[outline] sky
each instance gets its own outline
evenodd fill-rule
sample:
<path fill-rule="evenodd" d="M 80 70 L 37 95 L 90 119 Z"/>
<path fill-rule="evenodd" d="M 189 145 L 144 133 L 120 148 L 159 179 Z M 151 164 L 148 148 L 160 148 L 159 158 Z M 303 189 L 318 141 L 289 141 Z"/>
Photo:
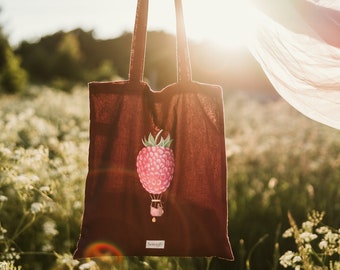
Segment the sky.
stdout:
<path fill-rule="evenodd" d="M 87 31 L 94 30 L 95 37 L 104 39 L 117 37 L 125 31 L 132 32 L 133 30 L 137 0 L 12 0 L 0 0 L 0 22 L 12 45 L 18 45 L 22 40 L 35 41 L 41 37 L 61 30 L 68 31 L 79 27 Z M 182 0 L 187 34 L 190 39 L 199 41 L 208 40 L 224 46 L 236 47 L 244 45 L 244 37 L 247 33 L 248 21 L 243 0 Z M 149 0 L 149 17 L 148 30 L 163 30 L 170 33 L 175 33 L 174 0 Z"/>

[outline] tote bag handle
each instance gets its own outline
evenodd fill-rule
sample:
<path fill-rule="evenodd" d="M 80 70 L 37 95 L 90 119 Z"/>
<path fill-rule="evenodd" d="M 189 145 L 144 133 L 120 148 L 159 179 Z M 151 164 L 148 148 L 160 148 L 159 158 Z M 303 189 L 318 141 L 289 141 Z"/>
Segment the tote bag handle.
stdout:
<path fill-rule="evenodd" d="M 129 77 L 129 81 L 139 83 L 143 81 L 145 58 L 148 12 L 148 0 L 138 0 L 135 23 L 134 32 L 132 40 L 130 58 Z M 177 82 L 192 82 L 192 75 L 189 52 L 187 39 L 185 30 L 182 4 L 181 0 L 174 0 L 176 13 L 176 36 L 177 58 Z"/>

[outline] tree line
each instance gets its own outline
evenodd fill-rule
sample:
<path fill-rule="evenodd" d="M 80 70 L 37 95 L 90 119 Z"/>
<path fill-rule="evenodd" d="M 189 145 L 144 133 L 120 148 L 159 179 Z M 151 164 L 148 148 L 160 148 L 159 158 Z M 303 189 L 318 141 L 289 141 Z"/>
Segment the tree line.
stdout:
<path fill-rule="evenodd" d="M 9 43 L 7 38 L 4 34 L 1 25 L 0 28 L 0 93 L 13 93 L 22 91 L 25 87 L 27 80 L 27 74 L 25 70 L 21 66 L 20 59 L 13 51 Z"/>
<path fill-rule="evenodd" d="M 76 84 L 85 84 L 90 81 L 99 81 L 119 79 L 127 79 L 128 73 L 132 33 L 124 33 L 116 38 L 103 40 L 95 38 L 94 32 L 77 29 L 68 32 L 61 31 L 43 37 L 39 40 L 34 42 L 23 41 L 15 50 L 11 48 L 4 34 L 0 30 L 0 93 L 15 93 L 23 91 L 27 82 L 31 84 L 45 84 L 66 91 L 71 91 Z M 223 89 L 249 88 L 271 88 L 255 61 L 245 49 L 236 51 L 228 51 L 204 42 L 190 42 L 189 46 L 194 80 L 222 85 Z M 159 89 L 176 81 L 176 51 L 175 36 L 161 31 L 148 32 L 147 41 L 145 71 L 146 79 L 154 89 Z"/>

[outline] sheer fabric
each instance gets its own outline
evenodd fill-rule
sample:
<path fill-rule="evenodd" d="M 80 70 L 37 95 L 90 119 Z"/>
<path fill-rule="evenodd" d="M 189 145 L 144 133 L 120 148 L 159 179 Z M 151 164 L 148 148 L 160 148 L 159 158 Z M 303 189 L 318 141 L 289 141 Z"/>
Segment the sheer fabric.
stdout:
<path fill-rule="evenodd" d="M 291 5 L 290 14 L 286 14 L 289 19 L 295 22 L 294 26 L 286 21 L 274 20 L 275 16 L 269 16 L 259 10 L 254 11 L 254 22 L 256 26 L 253 38 L 248 45 L 250 51 L 260 64 L 269 79 L 279 94 L 288 102 L 300 112 L 312 119 L 340 130 L 340 11 L 339 1 L 308 1 L 304 0 Z"/>

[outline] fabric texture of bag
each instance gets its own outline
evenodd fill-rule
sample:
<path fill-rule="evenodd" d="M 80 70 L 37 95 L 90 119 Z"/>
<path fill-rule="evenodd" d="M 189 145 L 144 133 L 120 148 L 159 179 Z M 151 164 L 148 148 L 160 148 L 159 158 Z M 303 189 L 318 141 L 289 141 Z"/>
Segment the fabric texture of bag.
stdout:
<path fill-rule="evenodd" d="M 74 258 L 96 257 L 101 255 L 126 256 L 187 256 L 191 257 L 214 256 L 231 260 L 233 256 L 228 237 L 227 176 L 224 129 L 224 117 L 222 93 L 221 87 L 192 81 L 189 53 L 184 26 L 181 0 L 175 0 L 177 29 L 177 82 L 167 86 L 159 91 L 154 91 L 143 80 L 148 9 L 148 0 L 138 0 L 136 19 L 131 49 L 129 79 L 125 81 L 105 82 L 93 82 L 89 84 L 90 106 L 90 130 L 89 169 L 86 181 L 85 196 L 85 205 L 80 236 Z M 142 144 L 143 138 L 152 140 L 161 145 L 153 147 L 153 152 L 137 166 L 137 158 L 143 149 L 148 148 Z M 162 144 L 170 144 L 170 148 L 162 147 Z M 148 158 L 151 163 L 147 165 Z"/>

